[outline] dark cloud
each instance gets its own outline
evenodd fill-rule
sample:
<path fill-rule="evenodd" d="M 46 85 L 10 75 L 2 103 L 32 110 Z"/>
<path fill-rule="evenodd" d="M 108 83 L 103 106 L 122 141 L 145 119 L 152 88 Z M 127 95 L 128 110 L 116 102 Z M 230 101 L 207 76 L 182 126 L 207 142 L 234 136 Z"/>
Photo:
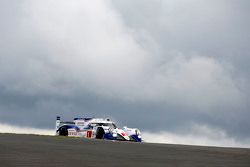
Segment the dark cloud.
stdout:
<path fill-rule="evenodd" d="M 249 42 L 249 1 L 242 1 L 192 1 L 157 1 L 145 3 L 144 1 L 101 1 L 95 0 L 90 2 L 46 1 L 0 1 L 1 6 L 0 47 L 0 122 L 37 127 L 53 127 L 55 115 L 61 115 L 66 119 L 70 119 L 75 116 L 96 116 L 111 117 L 116 120 L 122 125 L 134 126 L 147 131 L 165 131 L 177 134 L 187 134 L 195 129 L 198 124 L 205 129 L 217 129 L 240 141 L 250 138 L 249 107 Z"/>

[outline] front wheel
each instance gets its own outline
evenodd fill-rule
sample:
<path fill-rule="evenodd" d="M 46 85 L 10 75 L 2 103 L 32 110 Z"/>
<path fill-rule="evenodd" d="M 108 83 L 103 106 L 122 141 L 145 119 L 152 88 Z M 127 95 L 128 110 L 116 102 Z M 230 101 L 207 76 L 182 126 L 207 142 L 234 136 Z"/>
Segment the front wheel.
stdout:
<path fill-rule="evenodd" d="M 105 133 L 103 128 L 99 127 L 98 126 L 96 133 L 96 139 L 103 139 Z"/>
<path fill-rule="evenodd" d="M 61 129 L 60 127 L 59 134 L 61 136 L 68 136 L 68 132 L 67 128 L 63 127 Z"/>

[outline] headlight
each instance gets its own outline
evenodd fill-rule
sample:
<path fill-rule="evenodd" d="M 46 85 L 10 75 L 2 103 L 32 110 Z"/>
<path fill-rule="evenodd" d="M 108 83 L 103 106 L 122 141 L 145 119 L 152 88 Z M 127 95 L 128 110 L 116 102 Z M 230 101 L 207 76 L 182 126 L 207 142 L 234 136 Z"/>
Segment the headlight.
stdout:
<path fill-rule="evenodd" d="M 113 133 L 112 135 L 115 139 L 117 137 L 117 133 Z"/>

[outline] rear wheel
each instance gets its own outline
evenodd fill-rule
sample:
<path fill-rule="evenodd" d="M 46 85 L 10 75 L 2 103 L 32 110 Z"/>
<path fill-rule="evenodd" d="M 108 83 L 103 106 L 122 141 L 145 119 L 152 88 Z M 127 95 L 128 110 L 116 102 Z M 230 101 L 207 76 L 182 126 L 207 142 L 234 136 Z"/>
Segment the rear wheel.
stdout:
<path fill-rule="evenodd" d="M 66 127 L 61 127 L 59 131 L 59 135 L 62 136 L 68 136 L 68 131 Z"/>
<path fill-rule="evenodd" d="M 99 127 L 97 129 L 96 135 L 96 139 L 103 139 L 105 133 L 103 128 Z"/>

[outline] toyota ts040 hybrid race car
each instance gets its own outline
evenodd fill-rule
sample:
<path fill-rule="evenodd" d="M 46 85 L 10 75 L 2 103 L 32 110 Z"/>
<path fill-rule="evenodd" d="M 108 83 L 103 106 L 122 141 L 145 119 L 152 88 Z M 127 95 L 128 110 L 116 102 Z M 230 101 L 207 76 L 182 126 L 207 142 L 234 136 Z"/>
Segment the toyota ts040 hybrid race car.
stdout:
<path fill-rule="evenodd" d="M 59 116 L 58 115 L 56 122 L 56 135 L 62 136 L 81 137 L 91 138 L 102 139 L 115 140 L 128 141 L 141 142 L 142 140 L 140 131 L 136 128 L 131 128 L 125 127 L 121 129 L 116 126 L 114 122 L 109 119 L 97 118 L 76 118 L 71 122 L 65 122 L 61 121 Z"/>

